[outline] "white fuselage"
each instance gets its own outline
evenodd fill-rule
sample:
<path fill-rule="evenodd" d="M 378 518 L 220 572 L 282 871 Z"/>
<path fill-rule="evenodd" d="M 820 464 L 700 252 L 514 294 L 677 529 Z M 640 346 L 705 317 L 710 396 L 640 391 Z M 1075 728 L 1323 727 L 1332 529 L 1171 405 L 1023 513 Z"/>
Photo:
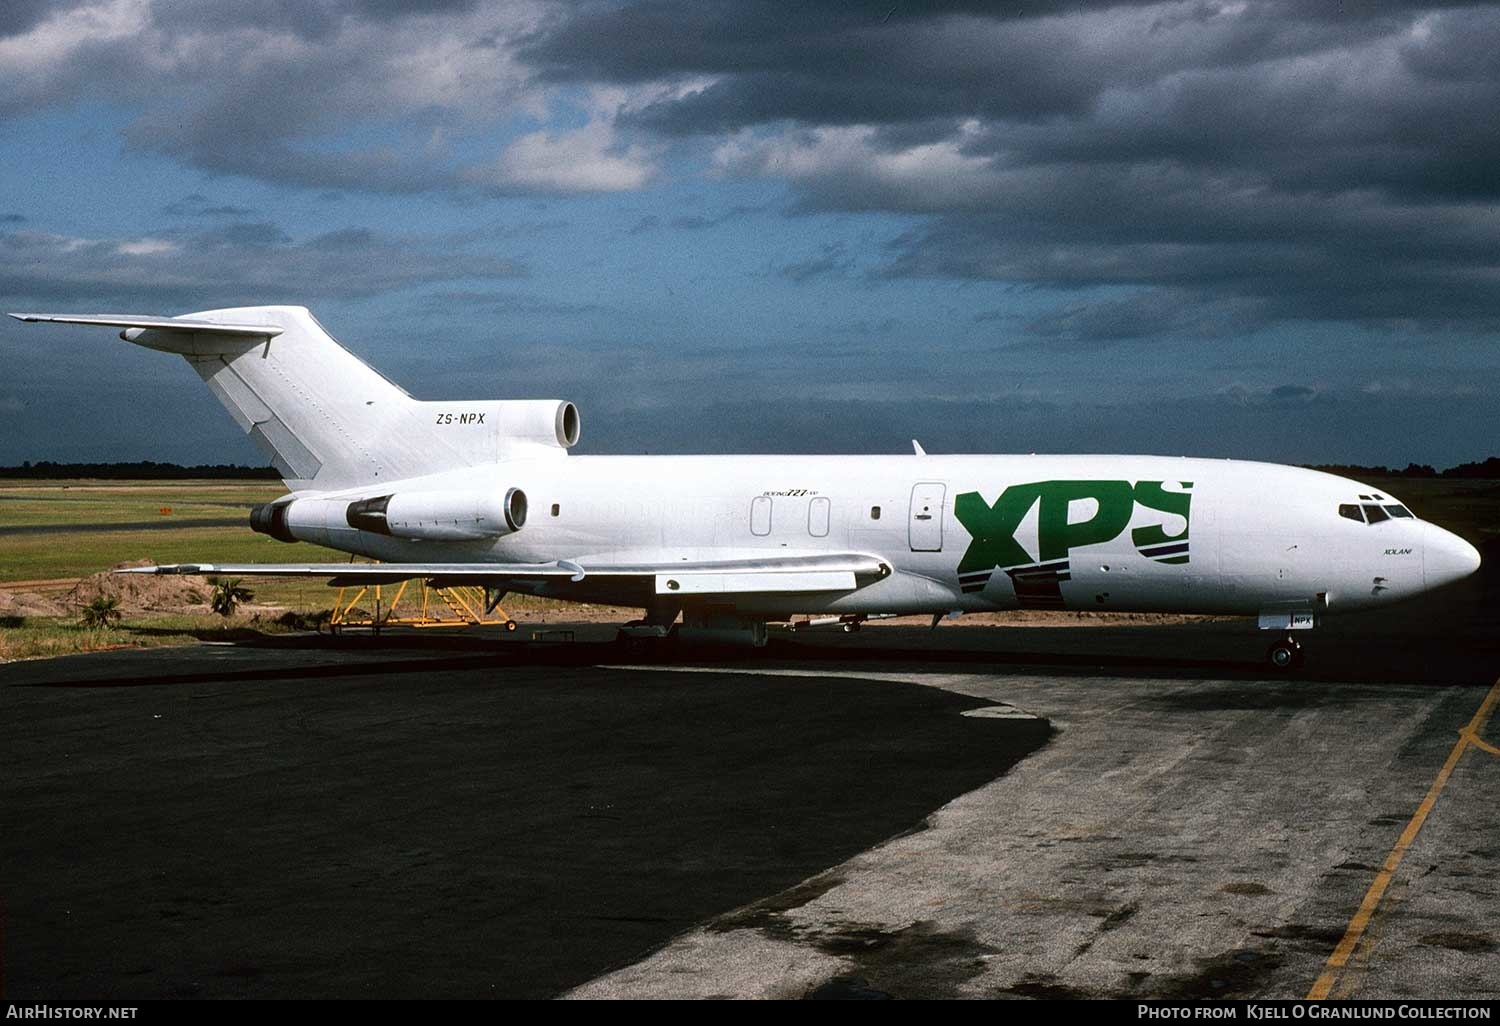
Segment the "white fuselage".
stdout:
<path fill-rule="evenodd" d="M 1259 463 L 1137 456 L 701 456 L 579 457 L 567 452 L 579 440 L 579 410 L 564 400 L 418 401 L 342 348 L 304 306 L 254 306 L 181 315 L 13 314 L 18 320 L 119 326 L 126 341 L 184 357 L 232 417 L 277 466 L 293 495 L 251 511 L 253 529 L 286 541 L 302 539 L 382 561 L 379 569 L 341 564 L 184 564 L 130 572 L 320 576 L 334 581 L 427 579 L 648 608 L 647 624 L 785 619 L 794 613 L 866 614 L 1003 610 L 1017 608 L 1270 614 L 1261 623 L 1309 626 L 1317 613 L 1384 605 L 1473 573 L 1480 556 L 1466 541 L 1413 517 L 1395 498 L 1356 482 L 1312 471 Z"/>
<path fill-rule="evenodd" d="M 1407 515 L 1396 498 L 1364 484 L 1311 470 L 1241 461 L 1135 456 L 572 456 L 560 452 L 541 458 L 516 460 L 336 492 L 299 493 L 291 530 L 299 538 L 389 562 L 542 563 L 561 559 L 615 563 L 705 560 L 856 552 L 878 557 L 894 572 L 848 593 L 719 597 L 716 601 L 738 614 L 777 619 L 796 613 L 899 613 L 1005 610 L 1019 608 L 1250 614 L 1279 609 L 1344 611 L 1384 605 L 1465 576 L 1478 565 L 1478 554 L 1458 537 Z M 469 541 L 413 540 L 353 529 L 342 514 L 349 499 L 383 495 L 472 493 L 477 501 L 496 501 L 514 487 L 524 490 L 530 512 L 523 526 L 496 538 Z M 527 590 L 622 605 L 648 606 L 653 598 L 627 582 L 587 580 L 575 586 L 540 581 Z M 1340 514 L 1340 506 L 1401 510 L 1375 523 Z"/>

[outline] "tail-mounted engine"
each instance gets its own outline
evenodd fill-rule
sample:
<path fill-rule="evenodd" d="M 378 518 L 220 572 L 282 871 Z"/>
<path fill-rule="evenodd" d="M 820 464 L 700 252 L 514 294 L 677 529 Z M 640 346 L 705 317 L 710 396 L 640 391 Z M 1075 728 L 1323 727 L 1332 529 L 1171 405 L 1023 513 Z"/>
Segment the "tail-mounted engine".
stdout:
<path fill-rule="evenodd" d="M 411 540 L 455 542 L 493 539 L 520 530 L 527 520 L 528 500 L 523 490 L 513 487 L 505 491 L 432 491 L 400 492 L 357 500 L 313 498 L 297 499 L 258 506 L 251 510 L 250 522 L 253 530 L 287 542 L 302 540 L 328 544 L 332 534 L 350 529 Z"/>
<path fill-rule="evenodd" d="M 434 450 L 448 450 L 459 463 L 477 463 L 563 452 L 576 444 L 580 436 L 580 417 L 576 406 L 571 402 L 556 400 L 505 400 L 469 402 L 424 402 L 416 404 L 418 414 L 425 422 L 423 433 L 434 441 Z"/>

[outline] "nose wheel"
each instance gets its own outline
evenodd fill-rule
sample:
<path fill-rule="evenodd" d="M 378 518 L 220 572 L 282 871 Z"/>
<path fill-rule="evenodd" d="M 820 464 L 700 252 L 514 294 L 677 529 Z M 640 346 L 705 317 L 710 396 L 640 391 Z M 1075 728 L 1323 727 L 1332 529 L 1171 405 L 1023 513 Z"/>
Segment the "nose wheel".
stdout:
<path fill-rule="evenodd" d="M 1285 672 L 1301 665 L 1303 661 L 1303 652 L 1300 644 L 1291 634 L 1287 634 L 1270 646 L 1267 651 L 1267 659 L 1273 669 Z"/>

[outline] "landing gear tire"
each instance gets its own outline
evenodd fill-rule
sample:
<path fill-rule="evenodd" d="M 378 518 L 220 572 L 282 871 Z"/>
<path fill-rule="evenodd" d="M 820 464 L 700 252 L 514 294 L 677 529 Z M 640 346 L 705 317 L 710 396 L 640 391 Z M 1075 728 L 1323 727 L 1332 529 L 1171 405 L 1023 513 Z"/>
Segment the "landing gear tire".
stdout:
<path fill-rule="evenodd" d="M 1282 672 L 1286 672 L 1302 664 L 1303 656 L 1301 647 L 1295 638 L 1288 636 L 1273 643 L 1267 651 L 1267 658 L 1272 668 Z"/>
<path fill-rule="evenodd" d="M 518 623 L 513 620 L 507 620 L 504 627 L 507 632 L 515 632 L 518 628 Z"/>

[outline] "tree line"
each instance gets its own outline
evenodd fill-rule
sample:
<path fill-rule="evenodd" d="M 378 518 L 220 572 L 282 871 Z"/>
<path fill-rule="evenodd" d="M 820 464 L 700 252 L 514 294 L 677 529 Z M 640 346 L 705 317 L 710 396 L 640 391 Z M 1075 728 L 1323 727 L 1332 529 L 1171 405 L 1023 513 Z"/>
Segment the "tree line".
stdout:
<path fill-rule="evenodd" d="M 206 478 L 244 480 L 280 480 L 280 473 L 273 467 L 254 467 L 220 464 L 202 464 L 189 466 L 149 461 L 109 463 L 62 463 L 50 461 L 24 462 L 18 466 L 0 467 L 0 479 L 68 479 L 83 478 L 106 479 L 187 479 Z"/>
<path fill-rule="evenodd" d="M 207 478 L 245 480 L 281 480 L 281 474 L 273 467 L 254 467 L 220 464 L 182 465 L 149 461 L 109 463 L 60 463 L 52 461 L 24 462 L 18 466 L 0 467 L 0 479 L 32 478 L 37 479 L 192 479 Z M 1306 464 L 1307 468 L 1344 476 L 1464 479 L 1500 479 L 1500 457 L 1492 456 L 1482 461 L 1466 463 L 1439 471 L 1430 465 L 1410 463 L 1404 468 L 1347 464 Z"/>
<path fill-rule="evenodd" d="M 1306 465 L 1308 468 L 1347 477 L 1388 477 L 1462 479 L 1500 479 L 1500 457 L 1492 456 L 1482 461 L 1466 463 L 1439 471 L 1430 465 L 1410 463 L 1403 469 L 1378 466 L 1331 464 Z"/>

